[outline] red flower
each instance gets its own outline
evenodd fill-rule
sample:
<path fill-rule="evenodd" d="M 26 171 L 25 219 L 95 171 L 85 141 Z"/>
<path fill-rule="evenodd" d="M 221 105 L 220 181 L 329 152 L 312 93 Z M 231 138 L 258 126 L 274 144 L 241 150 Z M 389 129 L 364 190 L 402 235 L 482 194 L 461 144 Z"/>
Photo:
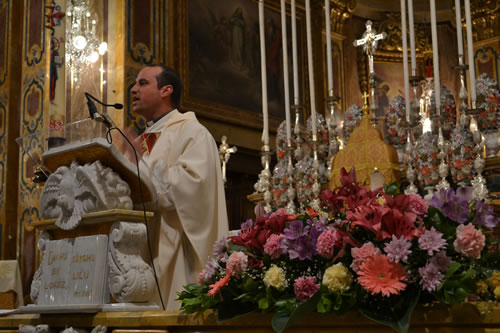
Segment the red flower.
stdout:
<path fill-rule="evenodd" d="M 456 160 L 454 164 L 456 165 L 454 166 L 458 169 L 461 169 L 463 166 L 463 161 L 461 160 Z"/>
<path fill-rule="evenodd" d="M 365 289 L 373 294 L 381 293 L 384 296 L 389 296 L 393 294 L 397 295 L 406 288 L 406 284 L 404 283 L 407 279 L 406 273 L 402 265 L 391 261 L 389 258 L 384 255 L 377 255 L 368 258 L 360 267 L 358 274 L 358 281 L 363 287 Z"/>

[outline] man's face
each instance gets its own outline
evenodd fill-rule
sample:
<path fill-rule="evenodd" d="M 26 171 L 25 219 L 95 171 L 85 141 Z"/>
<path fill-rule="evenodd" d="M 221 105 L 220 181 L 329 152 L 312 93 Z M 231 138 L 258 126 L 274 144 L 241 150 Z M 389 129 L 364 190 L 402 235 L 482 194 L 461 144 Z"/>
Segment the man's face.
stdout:
<path fill-rule="evenodd" d="M 151 120 L 155 118 L 155 114 L 160 108 L 162 101 L 162 89 L 158 89 L 156 76 L 162 71 L 161 67 L 146 67 L 140 71 L 136 79 L 136 83 L 131 89 L 133 110 L 137 113 L 145 117 L 147 121 Z"/>

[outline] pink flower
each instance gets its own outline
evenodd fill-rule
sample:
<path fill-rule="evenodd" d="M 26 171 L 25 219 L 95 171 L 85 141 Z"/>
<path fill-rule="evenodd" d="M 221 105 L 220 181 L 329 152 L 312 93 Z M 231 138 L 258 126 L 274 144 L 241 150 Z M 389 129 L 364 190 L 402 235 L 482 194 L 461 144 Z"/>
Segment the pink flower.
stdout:
<path fill-rule="evenodd" d="M 402 265 L 394 262 L 384 255 L 377 255 L 368 258 L 360 267 L 358 279 L 359 284 L 366 290 L 373 294 L 381 293 L 384 296 L 389 296 L 392 294 L 399 295 L 401 291 L 405 289 L 407 278 L 406 273 Z"/>
<path fill-rule="evenodd" d="M 197 279 L 197 283 L 201 285 L 202 284 L 206 282 L 205 279 L 206 274 L 206 270 L 204 269 L 198 273 Z"/>
<path fill-rule="evenodd" d="M 283 234 L 272 234 L 267 240 L 264 246 L 264 252 L 270 255 L 272 259 L 277 259 L 283 252 L 281 248 L 280 247 L 280 240 L 284 238 Z"/>
<path fill-rule="evenodd" d="M 294 291 L 296 296 L 299 301 L 305 301 L 312 297 L 319 289 L 320 285 L 316 283 L 316 277 L 300 277 L 295 280 L 294 285 Z"/>
<path fill-rule="evenodd" d="M 414 194 L 410 194 L 408 195 L 409 199 L 409 205 L 408 210 L 418 216 L 423 216 L 427 213 L 429 205 L 428 201 L 424 200 L 421 196 Z"/>
<path fill-rule="evenodd" d="M 240 251 L 236 252 L 233 252 L 228 258 L 226 263 L 226 267 L 230 270 L 232 275 L 236 277 L 239 277 L 241 273 L 242 273 L 247 269 L 248 265 L 248 256 L 244 253 Z"/>
<path fill-rule="evenodd" d="M 362 263 L 367 260 L 367 259 L 376 255 L 381 254 L 381 253 L 380 249 L 376 248 L 371 242 L 370 242 L 363 244 L 361 247 L 357 248 L 352 248 L 351 250 L 351 254 L 353 258 L 353 261 L 350 267 L 357 273 Z"/>
<path fill-rule="evenodd" d="M 473 224 L 468 224 L 466 225 L 459 225 L 456 230 L 456 234 L 457 236 L 454 242 L 454 247 L 456 251 L 462 254 L 467 257 L 470 257 L 474 259 L 480 259 L 481 251 L 485 245 L 485 237 L 482 232 L 474 228 Z"/>
<path fill-rule="evenodd" d="M 336 229 L 330 229 L 322 232 L 317 241 L 317 252 L 322 256 L 328 259 L 332 258 L 334 251 L 334 247 L 336 243 L 341 241 L 341 236 Z"/>

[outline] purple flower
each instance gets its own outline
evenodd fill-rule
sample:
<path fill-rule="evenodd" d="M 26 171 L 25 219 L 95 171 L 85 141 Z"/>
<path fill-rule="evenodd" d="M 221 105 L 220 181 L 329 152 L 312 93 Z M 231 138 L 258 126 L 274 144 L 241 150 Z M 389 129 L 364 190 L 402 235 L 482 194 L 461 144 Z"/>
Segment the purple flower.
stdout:
<path fill-rule="evenodd" d="M 223 236 L 218 240 L 216 241 L 213 247 L 212 258 L 219 258 L 223 253 L 226 247 L 226 238 L 227 237 Z"/>
<path fill-rule="evenodd" d="M 431 262 L 427 262 L 425 266 L 418 269 L 419 273 L 422 278 L 420 282 L 421 286 L 422 286 L 423 290 L 430 292 L 434 291 L 441 283 L 444 277 L 444 276 L 441 272 L 438 267 L 432 264 Z"/>
<path fill-rule="evenodd" d="M 432 227 L 431 230 L 426 230 L 420 237 L 418 241 L 419 247 L 423 250 L 427 251 L 428 255 L 432 255 L 433 253 L 445 248 L 446 248 L 446 241 L 442 237 L 442 233 L 436 231 L 434 227 Z"/>
<path fill-rule="evenodd" d="M 458 200 L 469 202 L 472 198 L 472 187 L 468 186 L 469 187 L 458 187 L 456 190 L 456 196 L 460 199 Z"/>
<path fill-rule="evenodd" d="M 412 253 L 410 249 L 412 245 L 410 241 L 408 241 L 403 235 L 399 238 L 392 234 L 392 240 L 384 246 L 384 250 L 389 258 L 393 261 L 397 263 L 402 262 L 407 263 L 408 255 Z"/>
<path fill-rule="evenodd" d="M 252 219 L 248 219 L 248 220 L 242 223 L 241 226 L 241 230 L 243 231 L 252 229 L 253 225 L 253 223 Z"/>
<path fill-rule="evenodd" d="M 304 230 L 304 225 L 303 225 L 302 221 L 296 220 L 290 222 L 288 228 L 285 228 L 283 232 L 284 235 L 287 240 L 295 240 L 307 233 L 307 230 Z M 307 226 L 305 229 L 308 229 Z"/>
<path fill-rule="evenodd" d="M 472 191 L 471 187 L 459 187 L 456 192 L 456 193 L 451 189 L 446 190 L 442 189 L 437 193 L 433 197 L 430 202 L 431 205 L 441 210 L 445 216 L 457 222 L 462 224 L 466 222 L 468 217 L 469 211 L 469 201 L 471 198 Z"/>
<path fill-rule="evenodd" d="M 446 251 L 442 250 L 434 255 L 429 261 L 432 264 L 438 268 L 442 273 L 447 273 L 448 269 L 452 262 L 451 258 L 446 255 Z"/>
<path fill-rule="evenodd" d="M 498 221 L 494 213 L 493 207 L 490 205 L 481 201 L 477 201 L 476 206 L 476 213 L 473 222 L 475 224 L 480 225 L 488 229 L 494 229 L 498 223 Z"/>
<path fill-rule="evenodd" d="M 306 227 L 301 221 L 291 221 L 286 229 L 284 229 L 283 233 L 285 237 L 280 244 L 282 249 L 288 252 L 290 259 L 297 259 L 303 260 L 307 259 L 311 260 L 316 253 L 316 246 L 318 238 L 325 228 L 324 224 L 320 222 L 315 222 L 308 219 Z"/>
<path fill-rule="evenodd" d="M 439 192 L 435 193 L 431 200 L 430 200 L 429 204 L 438 209 L 442 210 L 444 205 L 449 201 L 450 201 L 454 194 L 453 190 L 451 189 L 445 190 L 447 189 L 441 189 Z"/>

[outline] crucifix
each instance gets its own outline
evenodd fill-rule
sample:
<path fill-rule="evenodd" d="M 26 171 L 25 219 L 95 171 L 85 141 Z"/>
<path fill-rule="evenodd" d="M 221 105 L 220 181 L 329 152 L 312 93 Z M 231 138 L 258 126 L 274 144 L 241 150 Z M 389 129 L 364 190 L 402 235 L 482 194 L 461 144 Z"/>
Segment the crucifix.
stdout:
<path fill-rule="evenodd" d="M 363 51 L 368 55 L 370 83 L 371 91 L 370 90 L 371 100 L 370 108 L 374 114 L 376 108 L 375 99 L 375 76 L 373 59 L 373 55 L 377 47 L 378 41 L 383 39 L 387 36 L 385 32 L 378 34 L 372 28 L 373 23 L 369 19 L 366 24 L 366 30 L 363 34 L 362 38 L 354 41 L 353 43 L 354 47 L 363 46 Z"/>
<path fill-rule="evenodd" d="M 229 144 L 227 142 L 227 138 L 226 136 L 222 136 L 221 140 L 221 144 L 219 147 L 219 155 L 222 165 L 222 172 L 223 182 L 226 183 L 226 166 L 229 160 L 231 154 L 236 152 L 238 148 L 234 146 L 229 148 Z"/>

